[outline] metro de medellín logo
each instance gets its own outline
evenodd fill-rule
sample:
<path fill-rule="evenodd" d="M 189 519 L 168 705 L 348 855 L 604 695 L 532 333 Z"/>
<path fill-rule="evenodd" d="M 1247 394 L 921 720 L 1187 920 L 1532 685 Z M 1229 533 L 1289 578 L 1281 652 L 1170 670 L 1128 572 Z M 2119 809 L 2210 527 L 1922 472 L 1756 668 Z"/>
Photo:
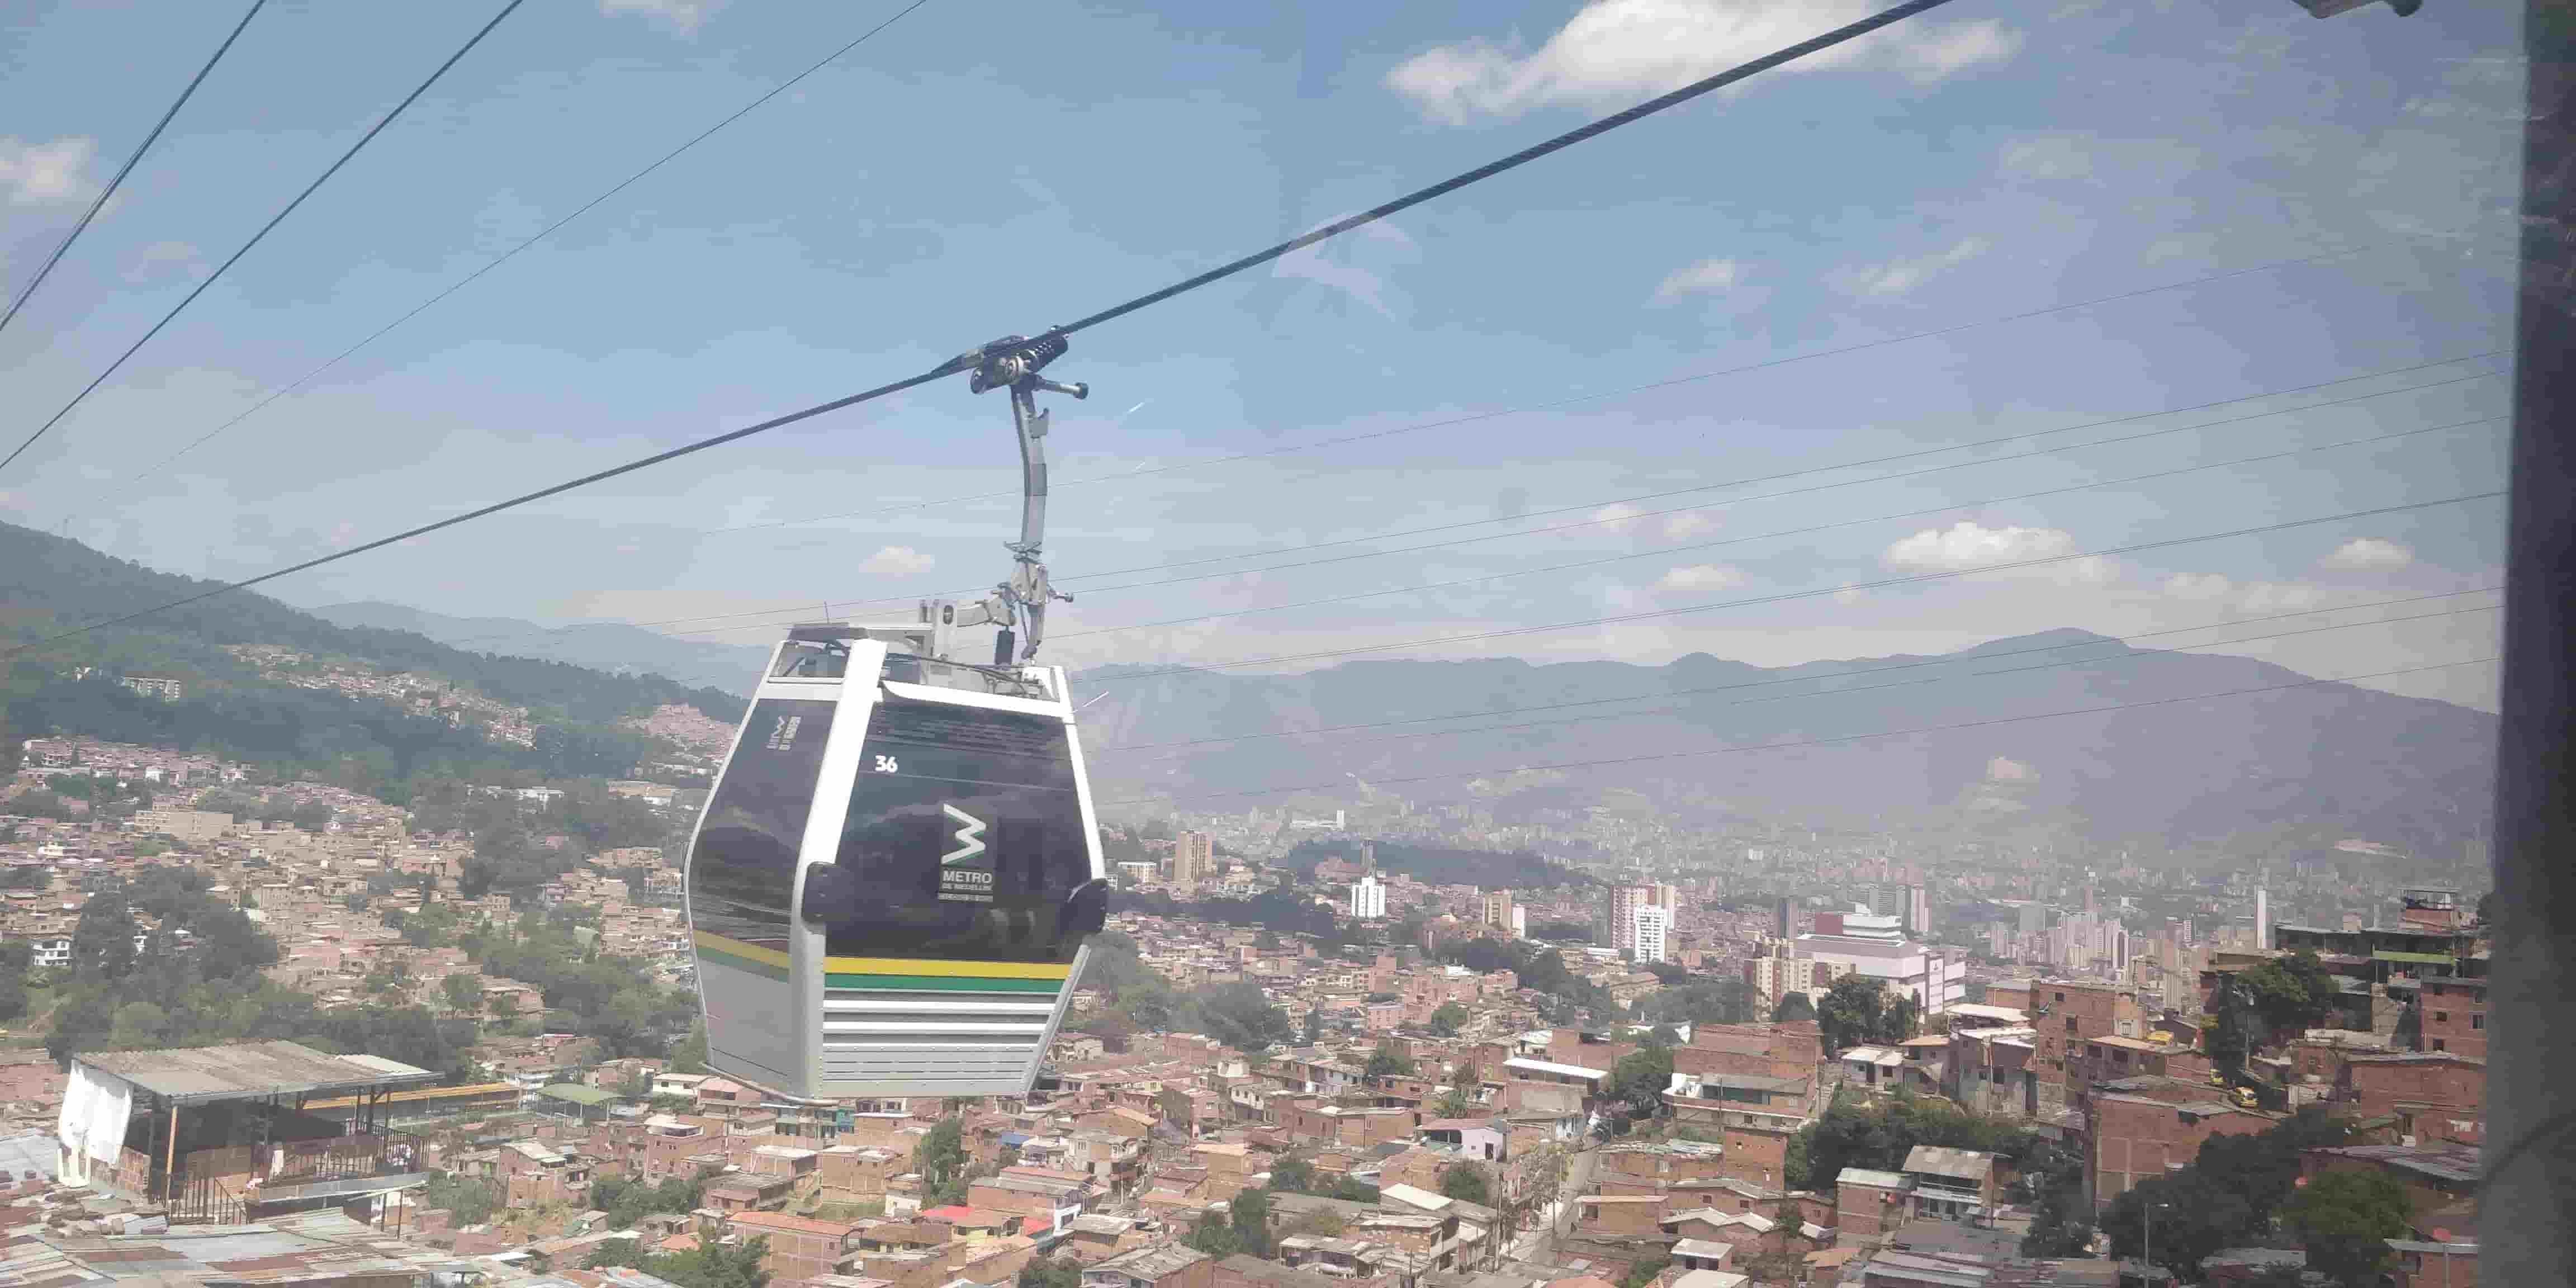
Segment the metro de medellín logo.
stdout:
<path fill-rule="evenodd" d="M 956 845 L 941 856 L 940 887 L 938 898 L 942 901 L 988 903 L 993 902 L 995 879 L 984 834 L 991 824 L 952 804 L 942 803 L 942 813 L 957 826 L 950 838 Z"/>
<path fill-rule="evenodd" d="M 943 812 L 959 825 L 952 838 L 959 847 L 942 855 L 942 866 L 949 866 L 979 857 L 986 852 L 986 843 L 981 839 L 989 824 L 969 814 L 953 804 L 942 804 Z"/>

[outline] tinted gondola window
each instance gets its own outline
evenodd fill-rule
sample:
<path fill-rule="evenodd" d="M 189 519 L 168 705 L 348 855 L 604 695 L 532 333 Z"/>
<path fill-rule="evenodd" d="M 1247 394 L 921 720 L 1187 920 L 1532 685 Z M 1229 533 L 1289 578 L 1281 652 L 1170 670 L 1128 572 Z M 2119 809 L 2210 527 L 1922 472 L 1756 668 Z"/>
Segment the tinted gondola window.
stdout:
<path fill-rule="evenodd" d="M 710 801 L 688 865 L 693 928 L 724 937 L 784 949 L 798 856 L 836 706 L 829 701 L 766 700 L 756 703 L 736 751 Z"/>
<path fill-rule="evenodd" d="M 1065 900 L 1091 875 L 1091 840 L 1085 830 L 1065 726 L 1061 720 L 959 706 L 888 699 L 877 706 L 871 720 L 837 860 L 860 877 L 862 917 L 828 932 L 833 955 L 983 961 L 1070 962 L 1080 938 L 1057 933 Z"/>

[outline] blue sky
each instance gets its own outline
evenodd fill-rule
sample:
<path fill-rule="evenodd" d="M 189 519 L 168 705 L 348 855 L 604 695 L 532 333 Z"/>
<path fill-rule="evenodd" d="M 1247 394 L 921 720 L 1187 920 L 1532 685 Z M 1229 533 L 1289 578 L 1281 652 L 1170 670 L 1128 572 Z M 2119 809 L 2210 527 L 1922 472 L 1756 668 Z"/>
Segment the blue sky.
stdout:
<path fill-rule="evenodd" d="M 1662 660 L 1695 649 L 1762 663 L 1939 650 L 2035 629 L 2166 630 L 2495 584 L 2503 508 L 2492 500 L 1980 576 L 1981 564 L 2135 545 L 2501 487 L 2500 421 L 2330 447 L 2504 412 L 2521 72 L 2509 7 L 2446 3 L 2313 21 L 2290 3 L 1959 4 L 1548 159 L 1287 262 L 1085 334 L 1059 369 L 1097 392 L 1058 406 L 1051 567 L 1082 598 L 1054 615 L 1056 661 L 1226 661 L 1805 592 L 1806 598 L 1407 652 Z M 1616 0 L 1515 4 L 987 8 L 938 1 L 313 382 L 145 478 L 164 458 L 865 29 L 898 6 L 533 0 L 0 482 L 0 514 L 190 575 L 241 576 L 907 374 L 986 339 L 1083 314 L 1878 7 L 1849 0 Z M 1015 500 L 954 501 L 1016 484 L 1006 408 L 957 379 L 271 586 L 290 603 L 384 599 L 457 614 L 654 621 L 966 589 L 1000 576 Z M 273 2 L 0 344 L 9 442 L 61 404 L 489 15 L 479 6 L 345 6 Z M 0 283 L 20 285 L 240 12 L 229 3 L 17 5 L 0 25 Z M 2494 613 L 2358 628 L 2240 649 L 2331 676 L 2487 655 Z M 1241 576 L 1085 594 L 1085 575 L 1468 522 L 1481 526 L 1322 551 L 1481 540 L 1289 570 L 1290 554 L 1190 567 Z M 1709 508 L 1630 520 L 1620 499 L 2063 427 L 2057 438 L 1634 504 Z M 2377 683 L 2492 707 L 2493 667 L 2457 667 Z M 1587 395 L 1577 404 L 1214 465 L 1195 463 Z M 2184 432 L 1889 481 L 1876 475 L 2171 428 Z M 2000 497 L 2303 448 L 2301 455 L 2023 501 Z M 1435 583 L 1466 584 L 1174 626 L 1140 624 Z M 1954 570 L 1972 575 L 1906 586 L 1839 588 Z M 1770 363 L 1640 394 L 1636 385 Z M 2371 609 L 2244 630 L 2371 619 Z M 2094 307 L 1972 324 L 2137 291 Z"/>

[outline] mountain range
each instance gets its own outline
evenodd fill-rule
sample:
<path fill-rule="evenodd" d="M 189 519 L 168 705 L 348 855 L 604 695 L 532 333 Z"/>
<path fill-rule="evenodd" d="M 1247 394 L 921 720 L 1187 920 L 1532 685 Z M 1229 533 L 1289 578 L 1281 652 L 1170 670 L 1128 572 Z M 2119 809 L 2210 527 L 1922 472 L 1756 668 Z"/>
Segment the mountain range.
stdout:
<path fill-rule="evenodd" d="M 455 617 L 380 601 L 362 601 L 316 608 L 313 615 L 342 626 L 407 632 L 461 649 L 546 659 L 613 673 L 662 675 L 687 686 L 719 689 L 748 697 L 769 657 L 768 646 L 727 644 L 679 638 L 620 622 L 587 622 L 552 628 L 524 620 L 498 617 Z"/>
<path fill-rule="evenodd" d="M 1389 792 L 1417 802 L 1474 801 L 1504 824 L 1593 809 L 1702 822 L 1742 819 L 1875 830 L 1927 824 L 2193 845 L 2249 836 L 2355 838 L 2446 861 L 2484 831 L 2491 808 L 2496 716 L 2451 704 L 2322 681 L 2247 657 L 2144 650 L 2079 630 L 2001 639 L 1951 654 L 1838 660 L 1767 669 L 1695 652 L 1667 663 L 1367 660 L 1287 676 L 1153 667 L 1101 667 L 1074 677 L 1096 797 L 1111 817 L 1163 810 L 1327 809 Z M 738 720 L 760 649 L 671 639 L 625 625 L 554 631 L 510 619 L 452 618 L 374 601 L 307 614 L 258 595 L 232 592 L 10 659 L 1 696 L 14 737 L 54 728 L 145 742 L 184 726 L 191 737 L 310 765 L 365 760 L 380 779 L 480 755 L 523 773 L 610 773 L 638 751 L 626 722 L 663 704 L 691 705 L 722 722 Z M 0 640 L 18 643 L 210 589 L 216 584 L 162 574 L 47 534 L 0 523 Z M 397 723 L 359 699 L 294 686 L 245 664 L 231 647 L 264 643 L 449 678 L 529 711 L 535 746 L 457 748 L 454 737 Z M 96 683 L 69 689 L 79 668 L 185 677 L 190 698 L 163 704 Z"/>
<path fill-rule="evenodd" d="M 1202 809 L 1319 807 L 1379 790 L 1419 801 L 1482 799 L 1502 822 L 1529 821 L 1552 809 L 1652 807 L 1680 817 L 1764 819 L 1874 829 L 1938 822 L 2185 845 L 2256 834 L 2344 834 L 2447 860 L 2483 829 L 2492 805 L 2496 716 L 2473 709 L 2310 678 L 2270 663 L 2235 656 L 2144 650 L 2080 630 L 2001 639 L 1948 655 L 1849 659 L 1767 669 L 1698 652 L 1659 666 L 1504 659 L 1354 662 L 1299 675 L 1254 675 L 1154 668 L 1099 668 L 1076 681 L 1096 795 L 1105 801 L 1162 797 Z"/>

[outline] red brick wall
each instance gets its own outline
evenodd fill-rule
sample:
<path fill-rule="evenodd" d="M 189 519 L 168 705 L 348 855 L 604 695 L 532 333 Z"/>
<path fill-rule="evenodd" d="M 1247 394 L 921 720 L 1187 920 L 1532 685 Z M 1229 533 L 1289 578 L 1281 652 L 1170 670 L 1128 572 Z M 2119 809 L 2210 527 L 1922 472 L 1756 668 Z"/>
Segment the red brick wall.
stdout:
<path fill-rule="evenodd" d="M 2486 1072 L 2482 1064 L 2453 1061 L 2387 1061 L 2355 1060 L 2346 1063 L 2338 1090 L 2349 1095 L 2359 1117 L 2368 1118 L 2393 1113 L 2399 1101 L 2475 1110 L 2483 1109 Z"/>
<path fill-rule="evenodd" d="M 1906 1221 L 1908 1207 L 1895 1192 L 1869 1186 L 1844 1184 L 1837 1186 L 1837 1228 L 1839 1238 L 1846 1242 L 1876 1238 Z"/>
<path fill-rule="evenodd" d="M 1790 1134 L 1786 1131 L 1730 1125 L 1724 1129 L 1721 1175 L 1778 1190 L 1785 1185 L 1785 1153 Z"/>
<path fill-rule="evenodd" d="M 2203 1141 L 2216 1134 L 2255 1134 L 2270 1128 L 2272 1121 L 2259 1115 L 2239 1112 L 2219 1113 L 2191 1121 L 2175 1106 L 2157 1102 L 2143 1103 L 2125 1098 L 2099 1098 L 2093 1102 L 2090 1114 L 2092 1167 L 2096 1208 L 2104 1208 L 2139 1180 L 2193 1161 Z"/>
<path fill-rule="evenodd" d="M 2488 1047 L 2486 992 L 2485 987 L 2447 984 L 2438 978 L 2423 981 L 2420 1004 L 2423 1051 L 2438 1050 L 2484 1060 Z"/>

